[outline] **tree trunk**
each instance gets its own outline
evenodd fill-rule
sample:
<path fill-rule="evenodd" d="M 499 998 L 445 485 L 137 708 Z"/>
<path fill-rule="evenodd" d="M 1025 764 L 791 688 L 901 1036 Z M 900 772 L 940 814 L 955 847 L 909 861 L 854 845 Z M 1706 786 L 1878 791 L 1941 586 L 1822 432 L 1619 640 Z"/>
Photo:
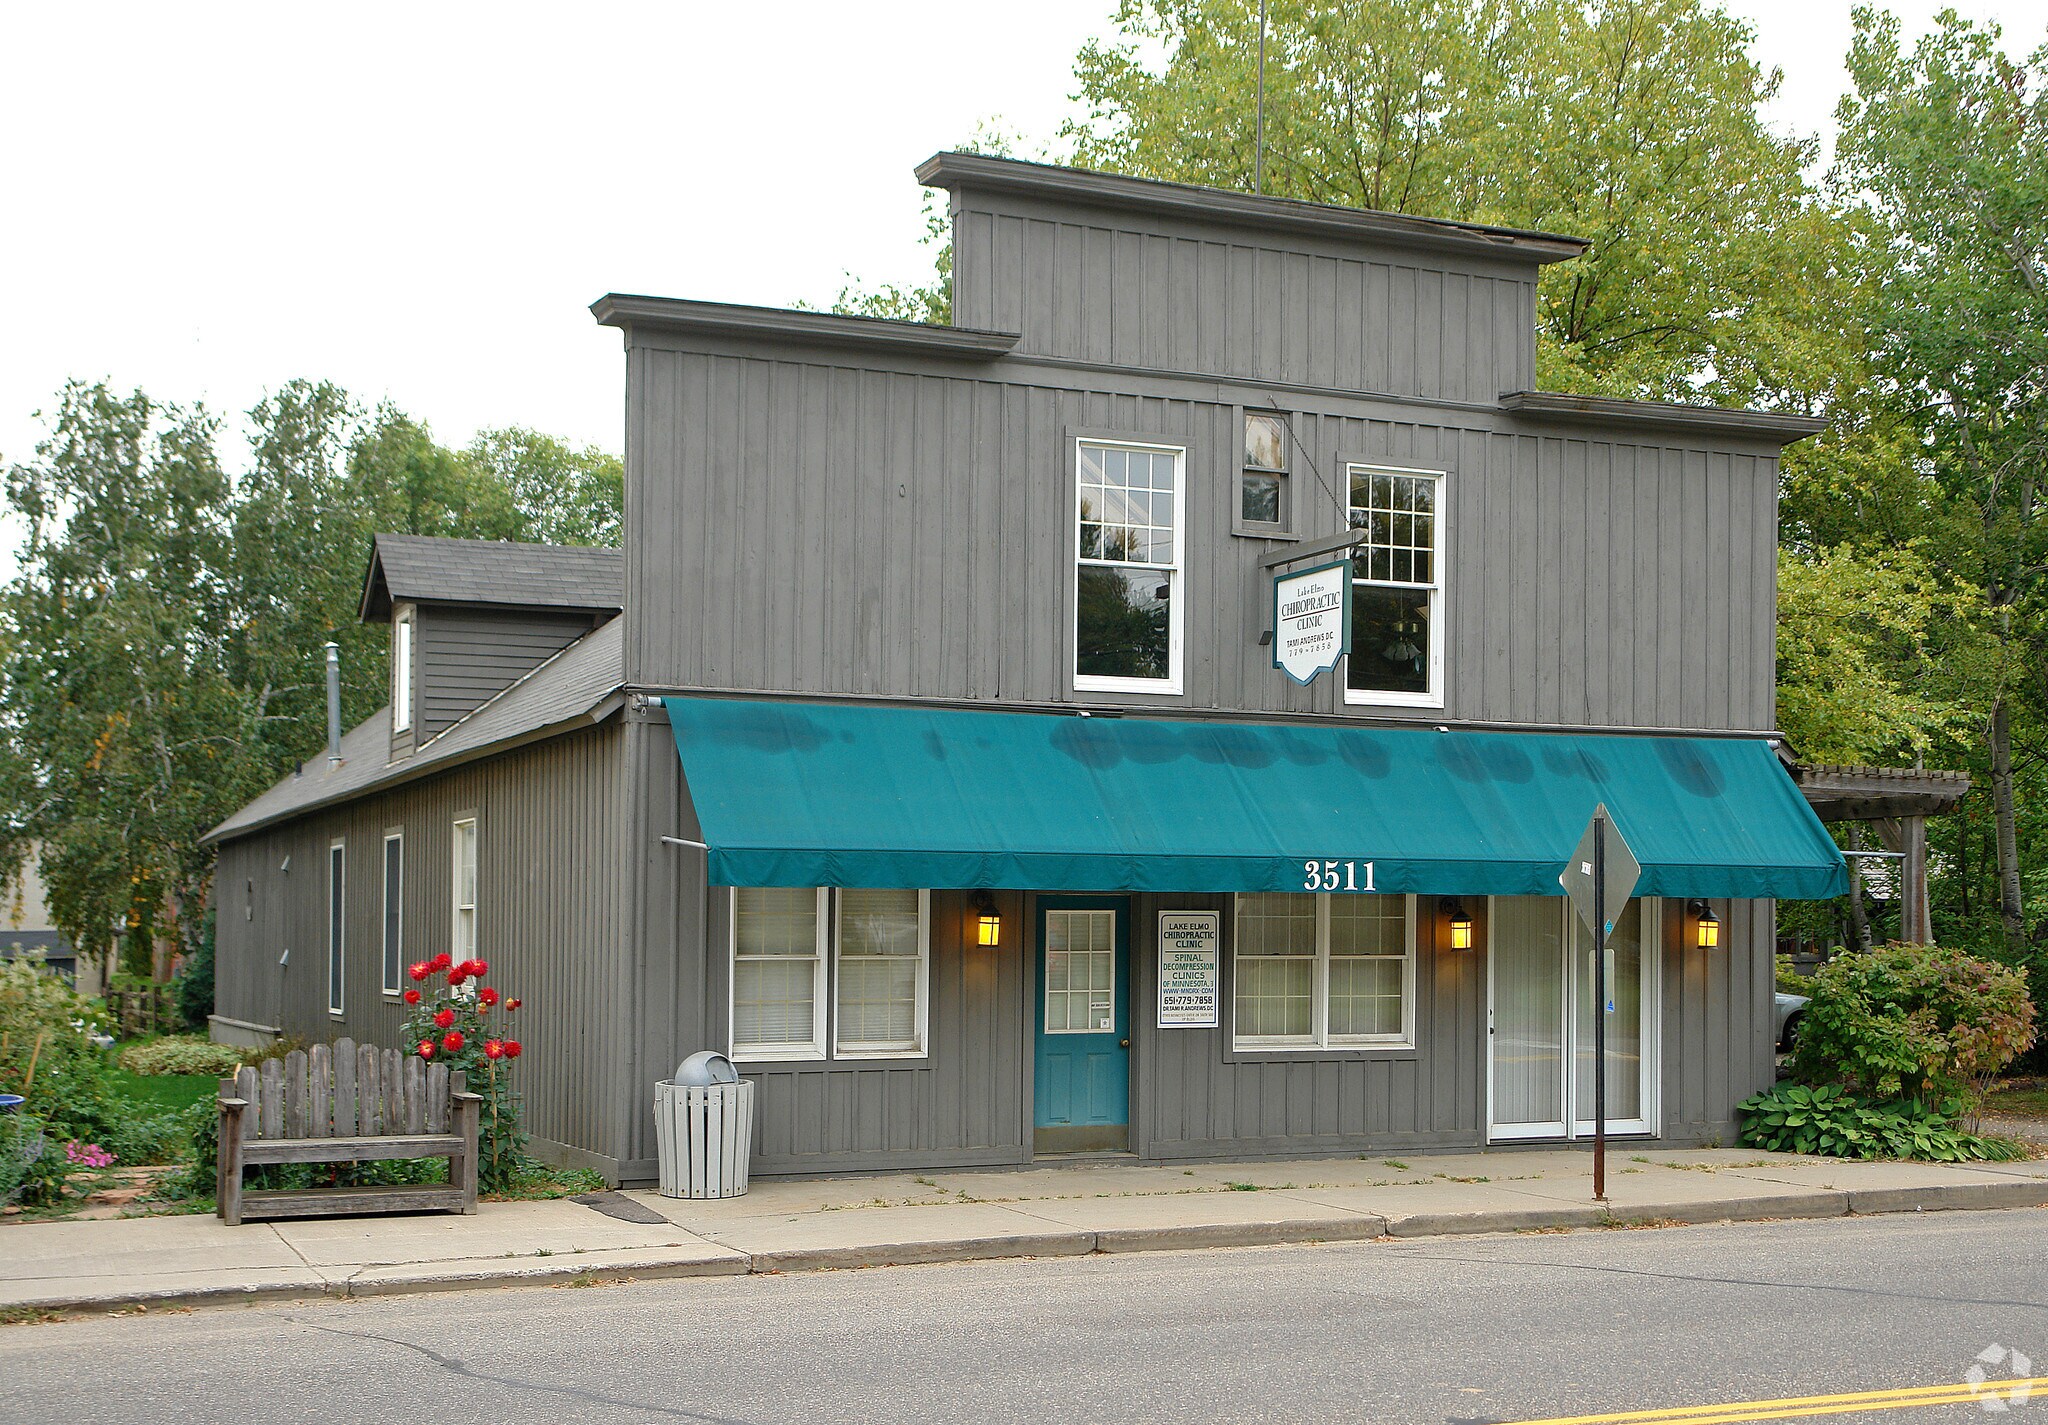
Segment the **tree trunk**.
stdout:
<path fill-rule="evenodd" d="M 1993 793 L 1995 813 L 1997 866 L 2001 916 L 2007 947 L 2020 950 L 2024 942 L 2024 919 L 2016 835 L 2010 725 L 2010 709 L 2007 694 L 2001 693 L 1994 703 L 1990 721 Z"/>

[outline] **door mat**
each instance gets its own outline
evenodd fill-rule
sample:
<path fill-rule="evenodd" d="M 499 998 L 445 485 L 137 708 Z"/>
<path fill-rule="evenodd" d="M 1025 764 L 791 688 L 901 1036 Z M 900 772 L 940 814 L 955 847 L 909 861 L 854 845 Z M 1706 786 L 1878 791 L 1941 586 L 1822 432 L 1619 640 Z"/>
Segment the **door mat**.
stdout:
<path fill-rule="evenodd" d="M 667 1224 L 668 1219 L 644 1205 L 615 1190 L 576 1195 L 572 1200 L 603 1214 L 627 1222 L 646 1225 Z"/>

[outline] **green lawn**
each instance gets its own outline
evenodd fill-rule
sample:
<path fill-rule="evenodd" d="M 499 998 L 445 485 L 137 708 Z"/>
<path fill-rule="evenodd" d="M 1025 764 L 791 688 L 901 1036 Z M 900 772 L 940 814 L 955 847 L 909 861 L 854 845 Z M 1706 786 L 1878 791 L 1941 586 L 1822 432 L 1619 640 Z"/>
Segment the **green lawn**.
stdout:
<path fill-rule="evenodd" d="M 1983 1112 L 2003 1117 L 2048 1117 L 2048 1080 L 2036 1078 L 2018 1078 L 2004 1081 L 1986 1095 Z"/>
<path fill-rule="evenodd" d="M 218 1078 L 206 1075 L 175 1075 L 143 1076 L 115 1067 L 112 1071 L 115 1088 L 122 1096 L 149 1112 L 165 1109 L 183 1110 L 192 1104 L 213 1096 L 217 1092 Z"/>

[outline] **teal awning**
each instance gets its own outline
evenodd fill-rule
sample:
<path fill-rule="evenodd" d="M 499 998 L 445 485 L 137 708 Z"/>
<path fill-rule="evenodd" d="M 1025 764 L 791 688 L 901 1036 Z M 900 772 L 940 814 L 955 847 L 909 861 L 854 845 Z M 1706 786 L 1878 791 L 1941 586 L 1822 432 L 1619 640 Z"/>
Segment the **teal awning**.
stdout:
<path fill-rule="evenodd" d="M 1375 889 L 1433 894 L 1562 894 L 1557 877 L 1597 803 L 1605 802 L 1644 867 L 1640 895 L 1824 899 L 1847 891 L 1844 859 L 1767 744 L 1756 740 L 1415 730 L 674 697 L 665 700 L 716 884 L 755 886 L 1026 888 L 1053 891 L 1214 892 L 1303 889 L 1305 862 L 1372 862 Z"/>

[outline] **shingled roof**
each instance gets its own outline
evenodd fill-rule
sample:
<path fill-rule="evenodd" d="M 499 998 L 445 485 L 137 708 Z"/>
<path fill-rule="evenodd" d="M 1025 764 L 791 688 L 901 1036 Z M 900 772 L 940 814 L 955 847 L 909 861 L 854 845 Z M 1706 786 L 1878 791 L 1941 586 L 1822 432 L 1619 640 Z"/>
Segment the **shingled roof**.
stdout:
<path fill-rule="evenodd" d="M 330 768 L 322 751 L 204 835 L 202 842 L 228 840 L 304 813 L 537 740 L 603 722 L 619 704 L 623 680 L 622 621 L 613 619 L 563 649 L 406 758 L 390 760 L 390 710 L 388 704 L 343 737 L 341 764 Z"/>
<path fill-rule="evenodd" d="M 623 609 L 623 555 L 617 548 L 565 546 L 381 533 L 375 536 L 361 604 L 361 616 L 366 622 L 388 619 L 393 600 L 611 611 Z"/>

